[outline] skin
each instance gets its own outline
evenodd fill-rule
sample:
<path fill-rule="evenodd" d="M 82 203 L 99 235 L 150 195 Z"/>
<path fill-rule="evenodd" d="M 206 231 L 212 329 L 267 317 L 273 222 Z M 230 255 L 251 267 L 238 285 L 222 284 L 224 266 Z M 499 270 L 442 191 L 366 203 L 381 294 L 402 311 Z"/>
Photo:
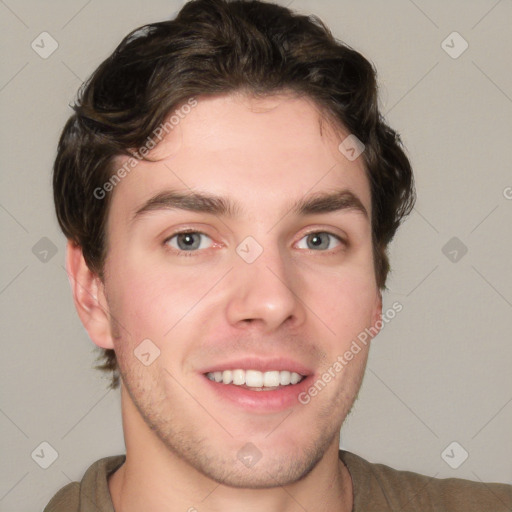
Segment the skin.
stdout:
<path fill-rule="evenodd" d="M 210 511 L 292 511 L 351 510 L 353 501 L 351 476 L 338 458 L 339 430 L 359 391 L 368 355 L 368 345 L 307 405 L 298 404 L 279 412 L 252 412 L 222 400 L 212 391 L 199 370 L 209 364 L 245 356 L 293 358 L 313 370 L 317 378 L 345 352 L 359 333 L 379 320 L 382 306 L 373 266 L 370 219 L 355 209 L 301 216 L 290 213 L 290 204 L 315 193 L 346 189 L 355 193 L 371 216 L 370 189 L 361 157 L 350 162 L 337 148 L 348 132 L 327 122 L 313 102 L 284 93 L 261 99 L 235 94 L 204 98 L 151 153 L 157 162 L 141 162 L 114 189 L 107 227 L 108 251 L 103 282 L 86 267 L 80 248 L 68 243 L 67 263 L 78 313 L 96 346 L 116 350 L 122 378 L 121 394 L 127 461 L 108 481 L 116 512 L 189 510 Z M 163 208 L 144 213 L 132 223 L 133 215 L 150 196 L 167 189 L 200 191 L 224 196 L 241 203 L 243 211 L 233 218 L 203 213 Z M 201 247 L 178 255 L 178 236 L 168 240 L 180 228 L 191 228 L 208 236 L 195 235 Z M 235 247 L 251 235 L 264 251 L 251 265 L 238 256 Z M 143 339 L 151 339 L 161 354 L 147 367 L 134 356 L 134 350 Z M 250 441 L 263 456 L 249 469 L 237 459 L 238 451 Z M 347 246 L 334 236 L 322 235 L 325 245 L 319 249 L 311 244 L 311 233 L 332 233 L 347 241 Z"/>

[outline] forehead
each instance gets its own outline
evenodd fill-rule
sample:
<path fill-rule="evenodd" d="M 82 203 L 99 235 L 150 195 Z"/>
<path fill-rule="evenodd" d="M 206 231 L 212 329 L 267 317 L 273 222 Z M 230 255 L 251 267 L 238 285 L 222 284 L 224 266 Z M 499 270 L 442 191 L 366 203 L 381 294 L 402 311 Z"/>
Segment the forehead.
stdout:
<path fill-rule="evenodd" d="M 241 209 L 246 216 L 261 219 L 267 215 L 281 215 L 283 204 L 302 199 L 305 195 L 348 188 L 358 196 L 369 214 L 371 209 L 370 191 L 362 157 L 350 162 L 338 149 L 340 142 L 350 133 L 328 121 L 315 104 L 309 99 L 283 94 L 260 98 L 238 93 L 211 97 L 198 97 L 194 106 L 173 114 L 171 126 L 164 138 L 149 154 L 152 162 L 140 161 L 115 187 L 111 211 L 118 212 L 126 218 L 135 212 L 149 198 L 167 190 L 196 191 L 232 198 L 234 202 L 244 205 Z M 127 161 L 127 157 L 117 158 L 114 168 L 119 168 Z"/>

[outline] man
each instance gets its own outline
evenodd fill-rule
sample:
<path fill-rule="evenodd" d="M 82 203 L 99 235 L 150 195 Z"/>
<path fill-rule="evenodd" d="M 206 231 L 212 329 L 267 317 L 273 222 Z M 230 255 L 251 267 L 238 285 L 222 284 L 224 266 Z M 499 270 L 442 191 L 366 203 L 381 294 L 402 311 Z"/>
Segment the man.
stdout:
<path fill-rule="evenodd" d="M 67 485 L 50 501 L 45 511 L 265 511 L 512 510 L 512 487 L 502 484 L 484 484 L 455 479 L 439 480 L 374 464 L 339 448 L 339 430 L 357 395 L 364 373 L 370 341 L 382 325 L 382 300 L 389 264 L 386 250 L 399 225 L 414 203 L 413 175 L 397 134 L 385 124 L 378 110 L 374 69 L 360 54 L 338 42 L 318 20 L 296 15 L 283 7 L 261 2 L 198 0 L 185 5 L 175 20 L 145 26 L 128 35 L 88 81 L 62 134 L 55 163 L 54 186 L 57 216 L 68 241 L 67 266 L 77 311 L 93 342 L 104 351 L 103 369 L 113 372 L 113 388 L 120 383 L 126 455 L 106 458 L 94 463 L 80 482 Z"/>

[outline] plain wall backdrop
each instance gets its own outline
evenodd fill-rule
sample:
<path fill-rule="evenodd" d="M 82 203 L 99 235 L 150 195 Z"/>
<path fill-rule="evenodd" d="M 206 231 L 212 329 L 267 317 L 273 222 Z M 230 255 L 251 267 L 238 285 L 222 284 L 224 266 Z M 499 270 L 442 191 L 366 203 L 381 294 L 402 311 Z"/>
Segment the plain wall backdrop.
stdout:
<path fill-rule="evenodd" d="M 438 477 L 453 477 L 512 483 L 512 169 L 510 156 L 512 128 L 512 2 L 508 0 L 411 1 L 283 0 L 282 4 L 304 13 L 315 13 L 328 24 L 336 36 L 364 54 L 378 69 L 381 108 L 391 126 L 400 132 L 414 168 L 418 195 L 416 207 L 390 246 L 392 271 L 384 298 L 384 311 L 398 300 L 404 307 L 373 342 L 366 374 L 359 397 L 342 430 L 342 447 L 373 461 Z M 51 171 L 58 139 L 79 86 L 130 30 L 143 24 L 173 17 L 184 2 L 165 0 L 142 1 L 100 0 L 63 1 L 0 0 L 2 55 L 0 63 L 1 147 L 0 219 L 2 238 L 0 297 L 2 316 L 2 357 L 0 414 L 1 446 L 0 510 L 9 512 L 41 510 L 57 490 L 72 480 L 80 480 L 87 467 L 99 458 L 124 452 L 119 392 L 107 391 L 108 378 L 92 368 L 97 354 L 75 312 L 64 267 L 65 241 L 54 216 L 51 186 Z"/>

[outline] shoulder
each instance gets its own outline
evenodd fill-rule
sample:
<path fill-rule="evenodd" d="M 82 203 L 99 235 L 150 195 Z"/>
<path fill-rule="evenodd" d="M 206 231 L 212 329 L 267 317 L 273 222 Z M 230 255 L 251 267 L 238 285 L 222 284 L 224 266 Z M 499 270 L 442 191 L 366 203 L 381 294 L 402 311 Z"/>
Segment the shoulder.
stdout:
<path fill-rule="evenodd" d="M 108 488 L 108 475 L 113 472 L 123 464 L 125 460 L 125 455 L 118 455 L 100 459 L 92 464 L 87 470 L 82 478 L 81 482 L 71 482 L 57 492 L 46 506 L 43 512 L 81 512 L 81 496 L 86 496 L 88 500 L 92 499 L 96 506 L 96 511 L 113 511 L 110 494 Z"/>
<path fill-rule="evenodd" d="M 72 482 L 59 490 L 45 507 L 43 512 L 59 512 L 61 511 L 74 512 L 78 511 L 79 502 L 80 486 L 79 482 Z"/>
<path fill-rule="evenodd" d="M 477 482 L 456 478 L 440 479 L 408 471 L 397 470 L 383 464 L 371 463 L 352 453 L 340 450 L 340 457 L 347 467 L 352 477 L 354 492 L 354 511 L 363 510 L 371 511 L 376 510 L 382 511 L 388 510 L 419 511 L 450 511 L 479 512 L 483 511 L 496 512 L 510 512 L 512 508 L 512 486 L 506 484 Z"/>

